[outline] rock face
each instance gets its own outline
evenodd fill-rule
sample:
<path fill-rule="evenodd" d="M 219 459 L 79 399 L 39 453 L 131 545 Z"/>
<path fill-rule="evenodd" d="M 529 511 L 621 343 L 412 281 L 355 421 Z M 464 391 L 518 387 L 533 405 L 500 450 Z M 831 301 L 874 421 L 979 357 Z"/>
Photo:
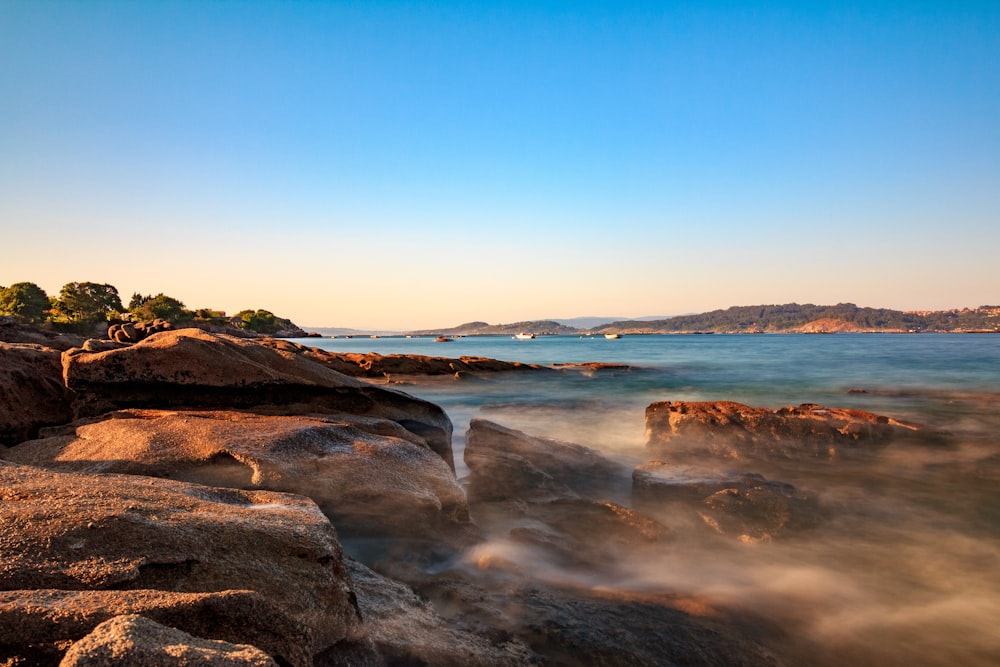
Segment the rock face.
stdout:
<path fill-rule="evenodd" d="M 110 340 L 121 343 L 133 344 L 156 333 L 173 328 L 171 324 L 163 319 L 158 318 L 153 320 L 134 323 L 130 322 L 118 323 L 111 325 L 107 332 L 107 336 Z"/>
<path fill-rule="evenodd" d="M 766 480 L 760 473 L 718 472 L 686 466 L 675 466 L 660 462 L 651 462 L 636 468 L 633 474 L 633 501 L 635 506 L 657 518 L 687 511 L 693 512 L 709 527 L 717 533 L 751 543 L 769 540 L 816 526 L 822 521 L 822 513 L 816 498 L 786 483 Z"/>
<path fill-rule="evenodd" d="M 371 385 L 327 369 L 296 349 L 276 349 L 251 341 L 189 328 L 155 334 L 131 346 L 96 353 L 74 348 L 62 355 L 64 384 L 76 393 L 75 416 L 89 416 L 123 408 L 198 408 L 251 409 L 256 412 L 295 414 L 342 412 L 393 420 L 423 439 L 454 469 L 451 447 L 452 424 L 440 407 L 403 393 Z"/>
<path fill-rule="evenodd" d="M 11 343 L 21 343 L 34 344 L 62 351 L 81 346 L 85 339 L 75 334 L 59 333 L 42 329 L 32 326 L 18 323 L 10 317 L 0 317 L 0 341 Z"/>
<path fill-rule="evenodd" d="M 101 667 L 108 665 L 127 667 L 145 667 L 151 665 L 162 667 L 185 667 L 196 664 L 208 667 L 278 667 L 277 663 L 258 648 L 213 640 L 200 639 L 177 629 L 166 627 L 139 615 L 125 615 L 116 617 L 98 625 L 91 634 L 72 645 L 61 662 L 59 667 Z"/>
<path fill-rule="evenodd" d="M 808 458 L 832 460 L 855 451 L 864 451 L 864 447 L 887 442 L 896 436 L 917 434 L 921 428 L 883 416 L 859 410 L 825 407 L 814 404 L 804 404 L 775 410 L 748 406 L 730 401 L 706 402 L 663 402 L 652 403 L 646 410 L 647 444 L 658 454 L 671 460 L 682 460 L 688 457 L 709 455 L 733 459 L 758 458 Z"/>
<path fill-rule="evenodd" d="M 283 665 L 312 667 L 312 635 L 309 629 L 255 592 L 232 590 L 214 593 L 182 593 L 152 590 L 73 591 L 44 589 L 32 590 L 0 591 L 0 664 L 57 665 L 70 643 L 79 641 L 100 624 L 119 615 L 137 614 L 195 636 L 233 643 L 254 645 Z"/>
<path fill-rule="evenodd" d="M 36 436 L 40 427 L 65 423 L 71 418 L 70 394 L 62 384 L 60 351 L 33 344 L 16 344 L 0 342 L 0 445 L 12 445 Z"/>
<path fill-rule="evenodd" d="M 332 526 L 311 500 L 286 494 L 213 488 L 167 480 L 121 475 L 95 475 L 59 473 L 0 461 L 0 590 L 37 589 L 93 590 L 153 589 L 180 592 L 210 592 L 251 587 L 311 629 L 315 652 L 349 637 L 360 622 L 338 540 Z"/>
<path fill-rule="evenodd" d="M 539 500 L 585 496 L 598 499 L 627 497 L 630 486 L 629 468 L 580 445 L 531 436 L 483 419 L 472 419 L 468 433 L 464 459 L 470 470 L 468 491 L 470 500 L 491 501 L 514 499 L 530 499 Z"/>
<path fill-rule="evenodd" d="M 371 378 L 382 378 L 399 375 L 452 375 L 459 373 L 501 372 L 527 370 L 544 371 L 549 369 L 538 365 L 504 361 L 483 357 L 464 356 L 459 358 L 451 358 L 398 354 L 382 355 L 375 353 L 338 353 L 304 346 L 285 340 L 268 339 L 260 342 L 277 350 L 305 356 L 331 369 L 349 376 Z"/>
<path fill-rule="evenodd" d="M 171 478 L 219 486 L 268 489 L 303 494 L 313 499 L 342 532 L 442 538 L 446 532 L 471 529 L 465 494 L 448 465 L 417 436 L 391 420 L 346 416 L 269 416 L 229 411 L 127 410 L 109 414 L 103 421 L 79 424 L 65 434 L 27 442 L 6 452 L 6 460 L 63 471 L 128 473 Z"/>

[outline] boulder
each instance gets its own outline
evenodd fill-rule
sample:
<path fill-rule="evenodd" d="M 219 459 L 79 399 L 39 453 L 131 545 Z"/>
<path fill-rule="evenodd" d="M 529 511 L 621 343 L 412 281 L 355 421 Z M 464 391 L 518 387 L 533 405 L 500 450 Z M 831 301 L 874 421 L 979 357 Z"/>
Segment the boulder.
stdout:
<path fill-rule="evenodd" d="M 532 654 L 524 645 L 509 636 L 492 638 L 451 625 L 438 615 L 430 603 L 416 594 L 409 586 L 381 575 L 352 559 L 347 560 L 364 623 L 363 630 L 390 665 L 433 665 L 437 667 L 514 667 L 532 663 Z"/>
<path fill-rule="evenodd" d="M 541 500 L 571 497 L 588 497 L 596 499 L 619 499 L 628 497 L 630 487 L 629 468 L 581 445 L 532 436 L 483 419 L 473 419 L 470 423 L 463 460 L 469 468 L 468 489 L 470 501 L 493 501 L 515 499 Z"/>
<path fill-rule="evenodd" d="M 919 426 L 904 423 L 889 417 L 854 409 L 832 408 L 811 404 L 775 409 L 753 407 L 729 401 L 703 402 L 663 402 L 652 403 L 646 410 L 647 443 L 656 455 L 677 461 L 708 455 L 733 459 L 810 459 L 835 460 L 843 456 L 863 453 L 896 437 L 914 435 L 923 432 Z"/>
<path fill-rule="evenodd" d="M 49 425 L 64 424 L 72 418 L 70 394 L 63 384 L 60 351 L 39 345 L 0 342 L 0 445 L 12 445 L 36 436 L 40 427 Z"/>
<path fill-rule="evenodd" d="M 168 330 L 172 328 L 171 323 L 160 318 L 153 319 L 155 320 L 136 322 L 125 322 L 112 324 L 108 329 L 107 334 L 107 339 L 120 343 L 133 344 L 156 333 Z"/>
<path fill-rule="evenodd" d="M 119 615 L 137 614 L 196 636 L 238 644 L 250 644 L 258 647 L 281 664 L 296 667 L 312 667 L 312 636 L 310 630 L 256 592 L 231 590 L 211 593 L 183 593 L 153 590 L 74 591 L 44 589 L 0 591 L 0 664 L 57 665 L 69 643 L 80 640 L 100 624 Z"/>
<path fill-rule="evenodd" d="M 6 460 L 63 471 L 108 472 L 166 477 L 218 486 L 267 489 L 302 494 L 312 498 L 343 533 L 369 533 L 437 538 L 448 532 L 460 533 L 471 529 L 465 493 L 447 464 L 418 437 L 392 420 L 347 415 L 280 416 L 224 411 L 127 410 L 111 413 L 101 422 L 82 422 L 64 434 L 27 442 L 6 452 Z"/>
<path fill-rule="evenodd" d="M 743 472 L 716 472 L 703 468 L 670 465 L 662 462 L 651 462 L 636 468 L 633 474 L 633 501 L 636 507 L 664 520 L 681 512 L 693 512 L 709 527 L 717 533 L 750 543 L 771 540 L 777 537 L 791 535 L 816 526 L 823 520 L 823 513 L 816 497 L 787 483 L 767 480 L 762 474 Z"/>
<path fill-rule="evenodd" d="M 264 652 L 252 646 L 198 638 L 177 629 L 170 628 L 138 615 L 122 615 L 101 623 L 87 636 L 71 646 L 60 663 L 60 667 L 105 667 L 111 665 L 119 667 L 186 667 L 193 665 L 208 667 L 278 667 L 277 663 Z"/>
<path fill-rule="evenodd" d="M 0 589 L 132 590 L 151 589 L 181 592 L 207 592 L 252 588 L 312 631 L 314 653 L 348 637 L 358 625 L 357 609 L 334 528 L 311 500 L 299 496 L 262 491 L 240 491 L 130 475 L 60 473 L 0 460 Z"/>
<path fill-rule="evenodd" d="M 133 345 L 97 353 L 76 348 L 63 354 L 63 374 L 66 385 L 77 394 L 73 409 L 78 418 L 124 408 L 231 408 L 283 414 L 347 413 L 393 420 L 420 437 L 454 469 L 451 446 L 452 424 L 440 407 L 409 395 L 351 378 L 318 364 L 296 348 L 275 349 L 257 341 L 204 332 L 198 328 L 159 332 Z"/>
<path fill-rule="evenodd" d="M 33 344 L 62 351 L 81 346 L 84 341 L 84 337 L 74 334 L 56 332 L 17 322 L 13 318 L 0 316 L 0 341 L 11 343 L 20 343 Z"/>

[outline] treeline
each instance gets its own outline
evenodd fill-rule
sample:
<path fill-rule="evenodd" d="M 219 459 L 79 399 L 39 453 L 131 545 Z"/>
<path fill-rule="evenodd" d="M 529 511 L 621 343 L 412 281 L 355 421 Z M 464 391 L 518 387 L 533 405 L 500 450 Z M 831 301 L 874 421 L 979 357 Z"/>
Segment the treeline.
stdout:
<path fill-rule="evenodd" d="M 597 327 L 595 331 L 622 331 L 660 333 L 691 332 L 777 332 L 795 330 L 818 321 L 843 322 L 865 331 L 1000 331 L 1000 306 L 989 306 L 941 311 L 926 311 L 914 312 L 877 308 L 859 307 L 851 303 L 843 303 L 831 306 L 792 303 L 779 305 L 741 306 L 699 314 L 674 317 L 668 319 L 651 321 L 619 321 Z"/>
<path fill-rule="evenodd" d="M 301 330 L 289 320 L 278 317 L 266 310 L 243 310 L 233 316 L 227 316 L 225 312 L 206 308 L 190 310 L 180 300 L 162 293 L 151 295 L 133 293 L 126 308 L 117 289 L 114 285 L 89 282 L 71 282 L 63 286 L 57 296 L 50 296 L 37 284 L 30 282 L 20 282 L 6 287 L 0 286 L 0 315 L 12 318 L 18 322 L 61 331 L 89 334 L 99 326 L 112 323 L 161 319 L 176 325 L 206 325 L 229 326 L 265 334 Z"/>

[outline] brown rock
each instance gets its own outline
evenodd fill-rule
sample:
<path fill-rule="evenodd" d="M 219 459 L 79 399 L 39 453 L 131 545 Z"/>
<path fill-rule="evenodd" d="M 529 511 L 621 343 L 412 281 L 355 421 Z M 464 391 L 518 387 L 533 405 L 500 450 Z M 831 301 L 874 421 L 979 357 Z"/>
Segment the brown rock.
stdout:
<path fill-rule="evenodd" d="M 0 341 L 11 343 L 20 343 L 33 344 L 62 351 L 81 346 L 85 338 L 78 335 L 65 333 L 60 333 L 16 322 L 12 318 L 0 316 Z"/>
<path fill-rule="evenodd" d="M 104 622 L 97 626 L 91 634 L 72 645 L 61 662 L 59 667 L 147 667 L 153 665 L 160 667 L 187 667 L 194 665 L 209 667 L 278 667 L 276 662 L 259 649 L 252 646 L 198 638 L 179 630 L 167 627 L 138 615 L 122 615 Z"/>
<path fill-rule="evenodd" d="M 183 593 L 153 590 L 76 591 L 43 589 L 0 591 L 0 663 L 43 665 L 57 665 L 68 644 L 80 640 L 101 623 L 122 614 L 140 614 L 157 622 L 197 636 L 239 644 L 253 644 L 279 662 L 294 667 L 312 667 L 312 635 L 307 627 L 294 619 L 256 592 L 231 590 L 212 593 Z"/>
<path fill-rule="evenodd" d="M 658 454 L 675 460 L 708 454 L 733 459 L 756 458 L 812 458 L 831 460 L 853 452 L 862 452 L 874 445 L 883 444 L 895 437 L 920 433 L 920 428 L 891 418 L 859 410 L 826 407 L 810 404 L 778 409 L 758 408 L 728 401 L 706 402 L 665 402 L 652 403 L 646 410 L 646 429 L 648 445 Z"/>
<path fill-rule="evenodd" d="M 472 419 L 468 433 L 464 459 L 470 470 L 468 489 L 470 500 L 480 501 L 514 499 L 545 499 L 582 496 L 598 499 L 628 498 L 630 489 L 629 468 L 605 457 L 593 450 L 576 444 L 532 436 L 483 419 Z"/>
<path fill-rule="evenodd" d="M 123 408 L 232 408 L 286 414 L 344 412 L 393 420 L 420 437 L 454 469 L 451 447 L 452 424 L 440 407 L 400 392 L 358 381 L 322 366 L 295 348 L 278 349 L 253 341 L 191 329 L 160 332 L 128 347 L 93 354 L 76 348 L 63 354 L 63 374 L 67 386 L 76 392 L 75 413 L 79 418 Z"/>
<path fill-rule="evenodd" d="M 63 384 L 61 374 L 60 351 L 34 344 L 0 343 L 0 445 L 12 445 L 36 436 L 40 427 L 65 423 L 71 419 L 70 394 Z"/>
<path fill-rule="evenodd" d="M 357 625 L 357 611 L 334 528 L 311 500 L 289 494 L 212 488 L 168 480 L 122 475 L 66 474 L 0 461 L 0 590 L 47 588 L 75 590 L 119 590 L 156 589 L 180 592 L 205 592 L 252 588 L 313 631 L 315 652 L 348 637 Z"/>
<path fill-rule="evenodd" d="M 448 530 L 470 529 L 466 496 L 448 465 L 419 438 L 393 421 L 349 416 L 267 416 L 236 412 L 134 410 L 111 413 L 105 421 L 79 424 L 68 434 L 27 442 L 7 452 L 4 459 L 61 471 L 108 472 L 166 477 L 219 486 L 268 489 L 303 494 L 313 499 L 341 531 L 416 536 L 435 539 Z"/>

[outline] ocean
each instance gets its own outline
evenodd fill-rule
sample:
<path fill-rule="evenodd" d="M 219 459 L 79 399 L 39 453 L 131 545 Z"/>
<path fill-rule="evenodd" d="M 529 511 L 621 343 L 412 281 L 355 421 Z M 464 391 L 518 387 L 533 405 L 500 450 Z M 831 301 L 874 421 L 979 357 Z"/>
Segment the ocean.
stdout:
<path fill-rule="evenodd" d="M 575 368 L 551 373 L 518 372 L 463 379 L 445 377 L 392 386 L 443 406 L 454 423 L 456 467 L 460 479 L 467 471 L 461 459 L 470 418 L 484 418 L 527 433 L 586 445 L 630 465 L 646 462 L 644 410 L 652 402 L 666 400 L 730 400 L 766 408 L 807 403 L 867 410 L 940 431 L 943 437 L 931 443 L 897 441 L 860 463 L 773 462 L 759 467 L 768 479 L 787 482 L 817 497 L 829 517 L 821 527 L 767 543 L 749 544 L 679 539 L 652 561 L 647 558 L 621 569 L 630 575 L 588 583 L 609 590 L 674 592 L 758 615 L 788 631 L 777 652 L 787 664 L 924 665 L 1000 665 L 1000 441 L 1000 334 L 838 334 L 834 335 L 690 335 L 603 337 L 553 336 L 524 341 L 501 336 L 459 338 L 446 344 L 428 338 L 373 338 L 302 339 L 297 342 L 333 351 L 485 357 L 547 365 L 593 362 L 619 365 L 597 370 Z M 564 573 L 578 584 L 581 573 Z M 727 461 L 711 463 L 725 470 Z"/>

